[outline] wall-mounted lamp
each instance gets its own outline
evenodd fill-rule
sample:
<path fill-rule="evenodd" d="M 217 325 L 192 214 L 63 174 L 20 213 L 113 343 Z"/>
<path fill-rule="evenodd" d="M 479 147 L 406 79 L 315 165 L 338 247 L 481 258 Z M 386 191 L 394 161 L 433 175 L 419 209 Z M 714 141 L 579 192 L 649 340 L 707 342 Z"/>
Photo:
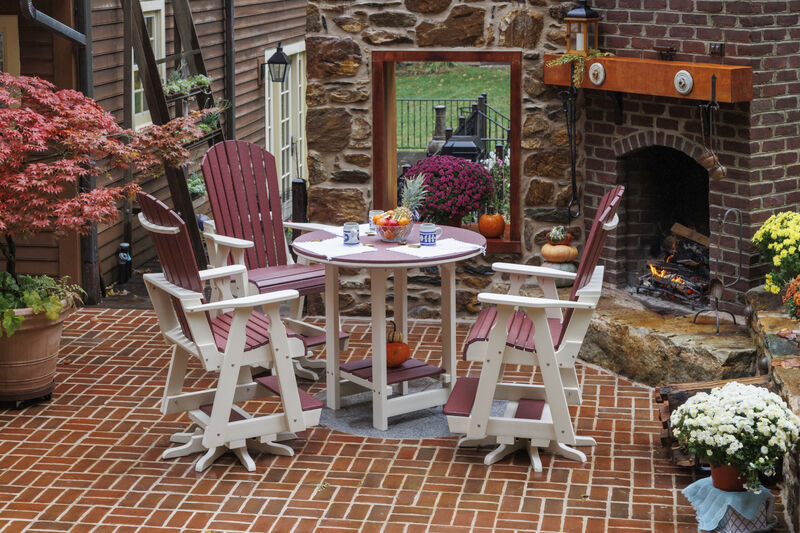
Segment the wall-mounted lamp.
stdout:
<path fill-rule="evenodd" d="M 271 81 L 277 83 L 283 83 L 286 79 L 289 70 L 290 64 L 289 60 L 284 53 L 280 42 L 279 42 L 276 51 L 269 59 L 265 65 L 269 72 Z M 261 68 L 265 68 L 263 64 Z"/>
<path fill-rule="evenodd" d="M 567 36 L 567 54 L 581 55 L 586 56 L 593 49 L 598 49 L 599 45 L 599 35 L 598 30 L 600 17 L 599 14 L 587 5 L 587 0 L 579 0 L 577 5 L 570 11 L 566 15 L 564 19 L 566 24 Z"/>

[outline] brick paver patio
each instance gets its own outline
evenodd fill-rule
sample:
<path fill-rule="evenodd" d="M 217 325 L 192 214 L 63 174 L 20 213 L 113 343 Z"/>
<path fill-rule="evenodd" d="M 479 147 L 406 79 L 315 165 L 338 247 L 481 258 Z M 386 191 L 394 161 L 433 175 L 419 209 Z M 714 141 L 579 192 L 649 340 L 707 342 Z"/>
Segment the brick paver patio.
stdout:
<path fill-rule="evenodd" d="M 169 445 L 169 434 L 190 426 L 187 416 L 161 416 L 158 407 L 168 363 L 168 352 L 151 311 L 100 309 L 83 309 L 69 321 L 63 341 L 55 394 L 52 401 L 20 410 L 0 410 L 0 531 L 409 531 L 479 531 L 650 532 L 697 531 L 693 511 L 679 491 L 694 480 L 691 470 L 675 467 L 665 458 L 658 440 L 660 428 L 650 388 L 637 385 L 594 367 L 580 365 L 584 402 L 578 410 L 578 430 L 599 441 L 585 465 L 543 454 L 544 472 L 534 473 L 524 452 L 487 468 L 482 461 L 487 450 L 456 450 L 456 437 L 421 440 L 393 440 L 348 435 L 318 426 L 293 443 L 294 458 L 254 455 L 257 471 L 249 473 L 230 456 L 224 456 L 203 474 L 193 471 L 195 456 L 163 461 L 159 457 Z M 417 358 L 436 361 L 439 330 L 434 322 L 413 322 L 409 337 Z M 353 332 L 348 358 L 361 358 L 368 354 L 369 336 L 365 321 L 347 320 L 344 326 Z M 195 365 L 190 375 L 198 386 L 206 386 L 210 379 Z M 477 368 L 461 361 L 458 375 L 477 374 Z M 527 373 L 507 371 L 506 376 L 528 381 Z M 300 382 L 314 394 L 322 390 L 322 385 Z M 459 326 L 459 342 L 463 342 L 467 327 Z"/>

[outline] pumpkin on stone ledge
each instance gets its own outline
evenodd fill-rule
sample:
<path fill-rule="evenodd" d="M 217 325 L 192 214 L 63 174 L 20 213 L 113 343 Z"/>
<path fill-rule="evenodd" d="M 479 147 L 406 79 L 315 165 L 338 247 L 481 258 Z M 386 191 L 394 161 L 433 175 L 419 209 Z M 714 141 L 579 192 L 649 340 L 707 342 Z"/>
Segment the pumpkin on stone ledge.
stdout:
<path fill-rule="evenodd" d="M 403 334 L 397 331 L 396 325 L 394 321 L 392 321 L 392 331 L 387 334 L 386 357 L 387 367 L 397 367 L 401 365 L 411 357 L 410 348 L 408 344 L 404 342 Z"/>
<path fill-rule="evenodd" d="M 493 214 L 484 214 L 480 216 L 478 224 L 479 231 L 485 238 L 496 238 L 502 236 L 505 231 L 505 221 L 502 214 L 498 213 Z"/>
<path fill-rule="evenodd" d="M 564 226 L 555 226 L 547 235 L 547 243 L 543 245 L 541 250 L 542 256 L 546 261 L 553 263 L 562 263 L 574 260 L 578 255 L 578 251 L 576 247 L 569 245 L 571 238 Z"/>

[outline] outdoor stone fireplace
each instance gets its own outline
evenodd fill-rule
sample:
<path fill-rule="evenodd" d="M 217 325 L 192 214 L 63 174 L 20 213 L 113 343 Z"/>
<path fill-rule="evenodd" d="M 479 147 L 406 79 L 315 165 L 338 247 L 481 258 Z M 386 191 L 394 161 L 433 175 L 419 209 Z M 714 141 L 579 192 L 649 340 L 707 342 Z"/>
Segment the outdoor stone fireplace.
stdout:
<path fill-rule="evenodd" d="M 723 296 L 723 308 L 742 311 L 744 291 L 762 283 L 765 271 L 748 240 L 769 215 L 800 201 L 800 117 L 798 69 L 800 65 L 800 1 L 758 2 L 739 0 L 597 0 L 591 4 L 601 14 L 600 47 L 619 56 L 659 59 L 656 47 L 674 47 L 674 60 L 753 66 L 754 100 L 744 103 L 719 105 L 716 151 L 729 172 L 723 180 L 708 180 L 691 164 L 702 155 L 698 101 L 582 89 L 579 101 L 579 182 L 585 207 L 581 220 L 572 222 L 580 244 L 602 193 L 619 182 L 629 187 L 620 215 L 622 223 L 608 241 L 604 257 L 609 281 L 625 286 L 641 266 L 635 252 L 655 237 L 653 228 L 664 224 L 662 214 L 646 208 L 639 194 L 657 198 L 658 190 L 643 190 L 648 180 L 665 180 L 663 175 L 646 171 L 658 158 L 646 157 L 665 149 L 690 170 L 675 184 L 693 199 L 690 225 L 710 238 L 710 275 L 729 283 L 737 277 L 738 254 L 737 225 L 721 226 L 721 216 L 729 207 L 743 210 L 745 251 L 740 280 Z M 519 2 L 432 0 L 393 0 L 388 2 L 313 0 L 308 3 L 307 34 L 308 68 L 307 114 L 310 182 L 309 219 L 336 223 L 365 218 L 372 201 L 373 138 L 372 108 L 379 97 L 371 93 L 371 53 L 376 50 L 520 50 L 522 54 L 522 92 L 515 97 L 522 100 L 520 161 L 521 253 L 504 255 L 501 259 L 538 265 L 545 233 L 555 224 L 568 222 L 566 207 L 570 197 L 568 152 L 558 87 L 544 85 L 544 53 L 564 51 L 563 15 L 573 3 L 542 0 Z M 499 256 L 489 256 L 462 268 L 458 284 L 458 310 L 463 315 L 479 309 L 475 296 L 482 290 L 503 286 L 501 280 L 492 276 L 487 265 Z M 421 272 L 410 281 L 411 310 L 418 316 L 432 316 L 438 290 L 436 272 Z M 360 273 L 344 274 L 343 313 L 366 314 L 368 290 Z M 723 56 L 711 56 L 712 43 L 723 43 Z"/>

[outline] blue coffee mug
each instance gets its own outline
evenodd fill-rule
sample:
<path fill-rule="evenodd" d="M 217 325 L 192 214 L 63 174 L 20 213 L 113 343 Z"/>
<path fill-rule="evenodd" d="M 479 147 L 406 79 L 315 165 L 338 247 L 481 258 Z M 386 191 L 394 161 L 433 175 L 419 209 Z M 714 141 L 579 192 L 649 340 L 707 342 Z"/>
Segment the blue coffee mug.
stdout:
<path fill-rule="evenodd" d="M 442 235 L 443 229 L 440 227 L 438 227 L 431 223 L 423 223 L 420 227 L 420 244 L 424 246 L 433 246 L 436 244 L 438 237 Z"/>

